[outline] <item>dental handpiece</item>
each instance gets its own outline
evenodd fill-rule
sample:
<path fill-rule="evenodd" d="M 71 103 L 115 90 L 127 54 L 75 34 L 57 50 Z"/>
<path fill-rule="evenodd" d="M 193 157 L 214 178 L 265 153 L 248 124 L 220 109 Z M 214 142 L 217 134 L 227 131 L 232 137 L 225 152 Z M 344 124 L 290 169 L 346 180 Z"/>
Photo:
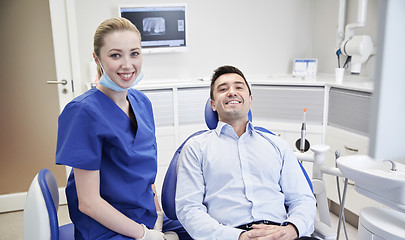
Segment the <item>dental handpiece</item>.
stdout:
<path fill-rule="evenodd" d="M 305 152 L 305 142 L 306 128 L 305 117 L 307 109 L 305 108 L 304 107 L 303 124 L 302 122 L 301 133 L 300 150 L 300 152 Z"/>
<path fill-rule="evenodd" d="M 306 127 L 305 123 L 302 123 L 301 134 L 300 149 L 301 152 L 304 152 L 305 150 L 305 141 Z"/>

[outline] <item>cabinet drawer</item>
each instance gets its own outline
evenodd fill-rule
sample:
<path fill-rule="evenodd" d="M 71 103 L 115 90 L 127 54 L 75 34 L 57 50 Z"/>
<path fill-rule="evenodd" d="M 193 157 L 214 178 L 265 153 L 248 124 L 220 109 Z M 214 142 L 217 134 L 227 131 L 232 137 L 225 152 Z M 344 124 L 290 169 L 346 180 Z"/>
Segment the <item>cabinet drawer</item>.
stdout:
<path fill-rule="evenodd" d="M 353 155 L 357 154 L 366 155 L 368 154 L 368 149 L 369 141 L 368 137 L 357 134 L 344 130 L 338 129 L 331 127 L 326 127 L 326 144 L 330 146 L 330 150 L 334 152 L 339 149 L 341 156 L 349 155 Z"/>

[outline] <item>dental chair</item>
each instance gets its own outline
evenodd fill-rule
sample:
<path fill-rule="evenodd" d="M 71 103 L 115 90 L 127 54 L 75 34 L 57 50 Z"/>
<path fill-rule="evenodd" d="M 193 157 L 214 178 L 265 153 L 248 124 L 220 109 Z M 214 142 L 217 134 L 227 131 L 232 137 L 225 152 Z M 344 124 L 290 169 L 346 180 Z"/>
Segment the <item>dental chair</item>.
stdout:
<path fill-rule="evenodd" d="M 59 205 L 59 195 L 57 183 L 55 178 L 51 171 L 47 169 L 42 169 L 34 178 L 30 186 L 27 194 L 23 217 L 23 239 L 28 240 L 26 239 L 74 240 L 74 225 L 71 223 L 59 227 L 57 213 Z"/>
<path fill-rule="evenodd" d="M 179 146 L 174 155 L 170 163 L 165 176 L 162 188 L 161 200 L 163 209 L 167 217 L 173 220 L 177 220 L 176 210 L 175 205 L 175 196 L 176 190 L 177 174 L 178 158 L 181 152 L 183 147 L 187 141 L 191 138 L 201 134 L 209 130 L 202 130 L 192 134 Z M 314 224 L 315 230 L 312 236 L 321 239 L 328 240 L 332 240 L 336 239 L 336 232 L 331 228 L 329 224 L 316 220 Z M 217 112 L 213 111 L 210 104 L 210 99 L 208 99 L 205 106 L 205 120 L 207 127 L 211 130 L 217 128 L 218 118 Z M 309 177 L 306 171 L 302 165 L 300 161 L 298 161 L 307 181 L 316 197 L 318 190 L 314 192 L 313 186 Z M 272 132 L 262 127 L 255 126 L 256 130 L 273 134 Z M 251 110 L 249 110 L 248 117 L 250 122 L 252 120 L 252 115 Z"/>

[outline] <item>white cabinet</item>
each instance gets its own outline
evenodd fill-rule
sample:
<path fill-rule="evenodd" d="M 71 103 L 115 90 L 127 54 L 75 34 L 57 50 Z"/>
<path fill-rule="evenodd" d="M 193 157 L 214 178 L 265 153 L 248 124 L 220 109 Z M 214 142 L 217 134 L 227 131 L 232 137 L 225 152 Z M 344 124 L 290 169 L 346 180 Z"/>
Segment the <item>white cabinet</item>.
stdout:
<path fill-rule="evenodd" d="M 303 119 L 303 109 L 307 108 L 306 121 L 308 124 L 323 125 L 324 107 L 324 86 L 290 86 L 268 85 L 253 84 L 252 89 L 253 103 L 252 107 L 253 119 L 257 121 L 263 120 L 268 121 L 286 123 L 302 123 Z"/>
<path fill-rule="evenodd" d="M 369 114 L 371 102 L 371 93 L 362 91 L 355 91 L 336 88 L 331 88 L 329 96 L 328 125 L 325 132 L 325 144 L 329 145 L 330 149 L 326 156 L 325 166 L 335 167 L 335 151 L 339 151 L 341 156 L 361 154 L 359 155 L 367 155 L 369 151 L 369 139 L 368 135 L 369 129 Z M 345 205 L 346 209 L 358 215 L 362 208 L 370 206 L 382 206 L 379 203 L 358 193 L 354 189 L 353 182 L 349 180 Z M 326 186 L 328 198 L 339 204 L 336 182 L 336 177 L 328 175 L 324 175 L 324 179 Z M 343 191 L 343 179 L 340 180 L 341 191 Z"/>
<path fill-rule="evenodd" d="M 340 156 L 360 154 L 365 156 L 368 152 L 368 144 L 369 140 L 368 137 L 345 130 L 329 126 L 326 129 L 326 144 L 330 146 L 330 149 L 326 156 L 325 166 L 335 167 L 335 158 L 334 154 L 337 149 L 340 153 Z M 358 215 L 362 208 L 370 206 L 382 206 L 379 203 L 356 192 L 352 181 L 349 181 L 346 198 L 345 207 L 348 210 Z M 336 177 L 324 174 L 324 179 L 328 198 L 336 203 L 339 203 L 337 189 Z M 343 178 L 340 181 L 340 188 L 343 193 Z"/>
<path fill-rule="evenodd" d="M 290 144 L 293 149 L 296 149 L 295 144 L 296 140 L 300 138 L 301 125 L 303 120 L 303 109 L 307 108 L 306 118 L 307 128 L 306 139 L 313 145 L 322 143 L 323 135 L 322 124 L 323 126 L 324 106 L 324 86 L 286 86 L 263 84 L 252 84 L 253 103 L 252 107 L 253 123 L 259 126 L 264 127 L 286 140 Z"/>
<path fill-rule="evenodd" d="M 204 115 L 205 106 L 206 102 L 209 97 L 209 93 L 210 89 L 209 87 L 190 87 L 188 88 L 178 88 L 177 93 L 178 113 L 179 125 L 205 124 Z"/>
<path fill-rule="evenodd" d="M 362 135 L 368 136 L 369 132 L 369 124 L 371 105 L 371 92 L 349 90 L 332 87 L 329 93 L 328 125 L 337 127 L 343 129 L 358 133 Z"/>
<path fill-rule="evenodd" d="M 174 107 L 175 103 L 173 97 L 173 88 L 167 88 L 165 89 L 161 89 L 145 90 L 141 91 L 149 98 L 152 103 L 153 110 L 155 122 L 156 127 L 161 127 L 174 126 Z"/>

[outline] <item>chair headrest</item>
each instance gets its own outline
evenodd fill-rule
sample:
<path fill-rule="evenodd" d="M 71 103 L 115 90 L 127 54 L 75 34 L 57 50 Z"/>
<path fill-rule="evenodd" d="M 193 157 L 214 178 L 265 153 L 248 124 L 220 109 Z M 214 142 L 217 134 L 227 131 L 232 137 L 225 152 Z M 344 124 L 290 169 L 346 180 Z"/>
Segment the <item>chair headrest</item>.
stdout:
<path fill-rule="evenodd" d="M 207 127 L 211 130 L 216 128 L 218 123 L 218 115 L 216 111 L 213 111 L 213 110 L 210 103 L 211 98 L 208 98 L 207 102 L 206 100 L 205 111 L 205 120 Z M 249 121 L 252 121 L 252 114 L 250 108 L 249 110 L 248 117 Z"/>

